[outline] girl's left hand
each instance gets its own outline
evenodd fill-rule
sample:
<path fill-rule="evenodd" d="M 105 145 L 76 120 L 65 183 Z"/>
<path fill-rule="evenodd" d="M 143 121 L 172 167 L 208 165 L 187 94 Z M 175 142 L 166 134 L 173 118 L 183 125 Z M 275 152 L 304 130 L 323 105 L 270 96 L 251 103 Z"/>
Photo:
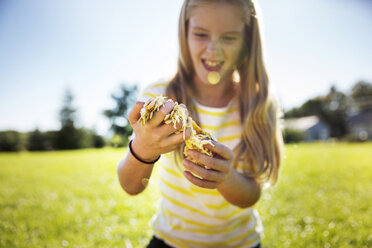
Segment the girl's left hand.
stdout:
<path fill-rule="evenodd" d="M 215 156 L 210 157 L 195 150 L 187 150 L 188 157 L 183 160 L 183 165 L 189 170 L 184 171 L 185 177 L 193 184 L 203 188 L 215 189 L 224 182 L 230 173 L 232 166 L 232 161 L 234 154 L 229 148 L 222 144 L 217 142 L 213 141 L 214 147 L 207 145 L 205 147 L 213 152 Z M 205 168 L 197 164 L 193 163 L 190 159 L 194 160 L 201 164 L 205 166 Z"/>

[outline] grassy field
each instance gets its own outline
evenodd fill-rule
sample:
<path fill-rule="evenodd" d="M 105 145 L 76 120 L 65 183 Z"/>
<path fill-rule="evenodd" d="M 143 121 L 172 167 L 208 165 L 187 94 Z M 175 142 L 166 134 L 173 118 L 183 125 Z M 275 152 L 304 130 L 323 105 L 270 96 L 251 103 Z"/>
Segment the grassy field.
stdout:
<path fill-rule="evenodd" d="M 124 149 L 108 149 L 37 153 L 0 153 L 0 247 L 144 247 L 152 234 L 150 223 L 151 216 L 155 213 L 159 193 L 156 186 L 157 176 L 151 179 L 148 189 L 141 195 L 134 197 L 126 196 L 119 186 L 116 175 L 116 164 L 124 156 Z M 262 216 L 265 229 L 263 243 L 266 248 L 283 247 L 372 247 L 372 166 L 372 143 L 358 144 L 303 144 L 286 146 L 284 163 L 278 185 L 264 192 L 256 207 Z"/>

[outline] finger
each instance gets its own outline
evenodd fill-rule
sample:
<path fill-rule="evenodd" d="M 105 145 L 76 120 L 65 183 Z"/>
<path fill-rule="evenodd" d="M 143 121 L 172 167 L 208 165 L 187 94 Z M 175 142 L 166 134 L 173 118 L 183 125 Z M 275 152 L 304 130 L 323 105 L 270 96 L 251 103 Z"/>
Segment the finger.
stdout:
<path fill-rule="evenodd" d="M 162 144 L 164 146 L 178 146 L 183 143 L 185 139 L 190 138 L 185 135 L 191 135 L 186 133 L 185 134 L 184 136 L 184 132 L 179 132 L 181 133 L 173 134 L 172 134 L 165 138 Z"/>
<path fill-rule="evenodd" d="M 212 141 L 212 143 L 214 146 L 209 145 L 209 144 L 203 146 L 207 149 L 219 155 L 223 158 L 227 160 L 229 160 L 233 159 L 234 155 L 234 153 L 226 146 L 218 142 L 214 141 Z"/>
<path fill-rule="evenodd" d="M 209 181 L 216 182 L 222 182 L 224 178 L 224 174 L 220 172 L 211 169 L 207 169 L 199 165 L 198 165 L 187 159 L 184 159 L 183 161 L 183 165 L 190 171 L 194 174 L 200 177 Z"/>
<path fill-rule="evenodd" d="M 181 120 L 178 121 L 174 124 L 176 125 L 172 124 L 173 128 L 174 126 L 176 130 L 180 130 L 183 126 L 183 124 Z"/>
<path fill-rule="evenodd" d="M 163 121 L 166 115 L 172 111 L 175 105 L 175 104 L 173 101 L 169 100 L 167 101 L 166 101 L 160 109 L 154 113 L 153 118 L 148 121 L 148 125 L 155 127 L 159 126 Z"/>
<path fill-rule="evenodd" d="M 217 188 L 218 184 L 219 183 L 213 182 L 211 182 L 207 180 L 198 178 L 193 175 L 192 174 L 192 173 L 188 171 L 184 171 L 184 175 L 189 181 L 195 185 L 200 187 L 209 189 L 213 189 Z"/>
<path fill-rule="evenodd" d="M 156 130 L 160 136 L 164 137 L 168 137 L 170 140 L 176 139 L 178 138 L 173 138 L 173 134 L 177 131 L 171 124 L 166 124 L 158 127 Z M 181 134 L 182 140 L 181 142 L 190 138 L 191 134 L 191 128 L 186 128 L 185 132 L 183 131 L 179 132 L 181 133 L 175 134 L 177 135 Z M 172 135 L 172 139 L 169 138 L 171 138 Z"/>
<path fill-rule="evenodd" d="M 146 103 L 138 101 L 137 101 L 133 107 L 128 115 L 128 119 L 131 125 L 133 126 L 139 119 L 141 115 L 140 116 L 140 111 L 143 106 Z"/>
<path fill-rule="evenodd" d="M 174 133 L 179 129 L 175 128 L 173 124 L 163 124 L 161 125 L 157 127 L 156 126 L 155 133 L 156 131 L 159 135 L 164 136 L 168 136 Z"/>
<path fill-rule="evenodd" d="M 228 163 L 224 160 L 208 156 L 195 150 L 190 149 L 186 151 L 188 152 L 187 153 L 190 158 L 200 163 L 209 168 L 226 173 L 227 173 L 230 171 L 230 167 Z"/>
<path fill-rule="evenodd" d="M 183 132 L 185 132 L 184 140 L 186 140 L 190 138 L 192 133 L 192 131 L 191 127 L 187 127 L 189 128 L 185 128 L 187 129 Z"/>

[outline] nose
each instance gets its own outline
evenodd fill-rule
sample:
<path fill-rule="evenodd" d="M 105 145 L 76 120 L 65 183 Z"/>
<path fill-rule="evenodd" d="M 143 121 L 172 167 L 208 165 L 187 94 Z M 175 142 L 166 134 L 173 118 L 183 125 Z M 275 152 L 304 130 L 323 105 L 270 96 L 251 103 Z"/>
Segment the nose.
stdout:
<path fill-rule="evenodd" d="M 207 52 L 213 57 L 218 57 L 218 55 L 220 55 L 222 51 L 221 45 L 219 41 L 220 40 L 210 40 L 210 42 L 208 44 L 207 48 Z"/>

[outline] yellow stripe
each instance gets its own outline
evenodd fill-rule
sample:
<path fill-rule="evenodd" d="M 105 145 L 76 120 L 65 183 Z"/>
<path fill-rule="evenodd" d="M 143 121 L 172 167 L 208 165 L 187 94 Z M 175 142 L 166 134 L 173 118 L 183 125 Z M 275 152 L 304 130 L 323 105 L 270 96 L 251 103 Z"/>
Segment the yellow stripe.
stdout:
<path fill-rule="evenodd" d="M 217 190 L 207 189 L 202 188 L 191 185 L 190 190 L 194 192 L 195 193 L 211 195 L 216 196 L 221 196 L 221 195 Z"/>
<path fill-rule="evenodd" d="M 171 152 L 163 154 L 164 156 L 170 160 L 172 160 L 173 163 L 173 160 L 174 156 L 172 155 L 175 155 Z"/>
<path fill-rule="evenodd" d="M 225 219 L 229 219 L 238 214 L 242 212 L 243 211 L 245 210 L 241 208 L 237 208 L 237 209 L 229 214 L 230 215 L 224 216 Z"/>
<path fill-rule="evenodd" d="M 227 233 L 241 226 L 246 223 L 251 221 L 252 217 L 250 215 L 249 219 L 246 219 L 246 216 L 243 216 L 239 218 L 237 223 L 231 226 L 226 229 L 225 228 L 213 229 L 210 228 L 206 229 L 194 228 L 190 228 L 186 229 L 181 226 L 183 225 L 176 225 L 170 222 L 171 223 L 167 223 L 175 230 L 179 230 L 184 232 L 188 232 L 192 234 L 196 233 L 201 234 L 205 234 L 209 235 L 210 234 L 214 234 Z M 184 218 L 172 213 L 169 211 L 166 212 L 170 212 L 170 215 L 175 215 L 180 218 L 184 220 Z"/>
<path fill-rule="evenodd" d="M 208 208 L 216 210 L 219 210 L 226 207 L 230 205 L 227 201 L 219 205 L 207 204 L 205 204 Z"/>
<path fill-rule="evenodd" d="M 175 156 L 174 152 L 168 152 L 170 153 L 163 154 L 166 158 L 170 160 L 173 165 L 175 162 L 175 158 L 174 154 Z M 176 163 L 181 163 L 181 160 L 178 156 L 176 157 L 177 161 Z"/>
<path fill-rule="evenodd" d="M 225 112 L 215 112 L 202 109 L 197 107 L 193 107 L 192 110 L 197 111 L 199 113 L 208 115 L 213 116 L 225 116 L 226 114 L 235 112 L 239 110 L 239 108 L 233 108 L 229 109 Z"/>
<path fill-rule="evenodd" d="M 165 234 L 159 232 L 156 230 L 154 230 L 154 232 L 156 235 L 157 236 L 163 240 L 168 241 L 172 245 L 176 245 L 178 247 L 183 248 L 187 248 L 189 247 L 175 240 L 170 238 L 166 235 L 163 235 Z"/>
<path fill-rule="evenodd" d="M 243 244 L 239 244 L 235 246 L 233 246 L 234 248 L 243 247 L 246 245 L 249 245 L 254 243 L 260 240 L 260 238 L 258 234 L 256 232 L 255 238 L 251 239 L 250 239 L 244 243 Z M 255 231 L 258 223 L 256 220 L 254 227 L 245 235 L 248 236 L 255 233 Z M 239 237 L 234 238 L 235 242 L 236 241 L 240 239 L 242 235 Z"/>
<path fill-rule="evenodd" d="M 220 142 L 231 141 L 236 139 L 240 139 L 241 138 L 241 134 L 236 134 L 238 135 L 234 135 L 225 137 L 217 138 L 217 141 Z"/>
<path fill-rule="evenodd" d="M 178 172 L 167 167 L 164 163 L 159 163 L 163 166 L 160 168 L 163 168 L 166 172 L 175 176 L 179 178 L 183 178 L 183 176 Z"/>
<path fill-rule="evenodd" d="M 248 236 L 249 236 L 255 233 L 255 227 L 247 233 L 245 233 L 232 239 L 226 241 L 221 244 L 230 244 L 240 240 L 245 237 Z M 256 241 L 257 239 L 258 238 L 251 240 L 252 243 Z M 240 244 L 238 247 L 242 247 Z"/>
<path fill-rule="evenodd" d="M 193 232 L 191 233 L 209 234 L 214 234 L 227 233 L 241 226 L 251 219 L 251 217 L 249 220 L 245 220 L 245 218 L 241 218 L 240 222 L 239 220 L 235 225 L 233 225 L 226 229 L 217 230 L 199 229 L 190 229 L 189 231 Z M 187 230 L 183 230 L 186 231 L 188 231 Z"/>
<path fill-rule="evenodd" d="M 256 243 L 258 244 L 260 240 L 260 238 L 258 237 L 254 238 L 256 239 L 249 240 L 246 242 L 242 244 L 237 245 L 230 248 L 239 248 L 247 246 L 245 245 L 250 245 Z"/>
<path fill-rule="evenodd" d="M 161 176 L 160 177 L 161 181 L 167 186 L 172 189 L 189 196 L 191 197 L 195 197 L 195 195 L 188 191 L 183 188 L 176 186 L 168 182 Z"/>
<path fill-rule="evenodd" d="M 157 95 L 147 92 L 146 92 L 142 95 L 153 97 L 151 98 L 156 98 L 157 96 L 161 96 L 159 95 L 161 94 Z"/>
<path fill-rule="evenodd" d="M 176 214 L 172 212 L 167 209 L 166 210 L 164 210 L 168 213 L 167 214 L 173 217 L 175 217 L 182 220 L 186 223 L 187 223 L 203 227 L 208 228 L 215 228 L 216 225 L 210 225 L 200 222 L 199 222 L 185 218 Z"/>
<path fill-rule="evenodd" d="M 171 183 L 166 180 L 161 176 L 160 177 L 161 181 L 167 186 L 172 189 L 181 193 L 189 196 L 195 198 L 195 195 L 189 191 L 188 191 L 183 188 L 177 186 Z M 230 205 L 227 201 L 226 201 L 221 204 L 217 205 L 209 204 L 205 204 L 205 206 L 211 209 L 218 210 L 219 210 L 226 207 Z"/>
<path fill-rule="evenodd" d="M 183 238 L 179 238 L 180 241 L 181 239 L 183 243 L 186 243 L 195 245 L 199 245 L 205 247 L 213 247 L 221 245 L 227 245 L 235 242 L 247 236 L 249 236 L 255 233 L 255 228 L 254 228 L 248 232 L 231 239 L 227 240 L 226 240 L 223 242 L 209 242 L 211 243 L 197 241 L 185 239 Z M 252 243 L 257 241 L 257 237 L 256 239 L 246 242 L 247 243 L 252 242 Z M 240 246 L 241 248 L 241 245 Z"/>
<path fill-rule="evenodd" d="M 165 87 L 169 84 L 167 83 L 158 83 L 153 85 L 152 84 L 151 88 L 159 87 L 163 87 L 161 86 Z"/>
<path fill-rule="evenodd" d="M 215 216 L 211 216 L 200 210 L 192 207 L 188 205 L 171 198 L 168 196 L 163 192 L 162 191 L 162 196 L 170 202 L 180 207 L 188 210 L 192 212 L 197 213 L 203 216 L 210 218 L 217 218 L 222 219 L 220 218 Z"/>
<path fill-rule="evenodd" d="M 240 121 L 230 121 L 232 122 L 227 122 L 222 124 L 218 126 L 206 125 L 201 125 L 202 130 L 203 129 L 206 129 L 216 131 L 220 129 L 232 126 L 240 125 Z"/>
<path fill-rule="evenodd" d="M 223 242 L 217 242 L 211 243 L 196 241 L 184 239 L 180 239 L 182 240 L 186 243 L 197 245 L 200 245 L 206 247 L 215 247 L 221 245 L 227 245 L 235 242 L 238 241 L 247 236 L 249 236 L 255 233 L 255 228 L 248 232 L 231 239 L 226 240 Z M 253 240 L 252 239 L 252 243 L 256 241 L 257 239 L 257 238 Z"/>
<path fill-rule="evenodd" d="M 238 208 L 226 216 L 222 216 L 210 215 L 200 210 L 183 203 L 176 200 L 167 195 L 163 192 L 161 192 L 162 196 L 170 202 L 175 205 L 176 205 L 181 208 L 186 209 L 192 212 L 197 213 L 203 216 L 210 218 L 224 220 L 230 219 L 233 216 L 238 214 L 243 211 L 245 210 L 243 209 Z"/>

